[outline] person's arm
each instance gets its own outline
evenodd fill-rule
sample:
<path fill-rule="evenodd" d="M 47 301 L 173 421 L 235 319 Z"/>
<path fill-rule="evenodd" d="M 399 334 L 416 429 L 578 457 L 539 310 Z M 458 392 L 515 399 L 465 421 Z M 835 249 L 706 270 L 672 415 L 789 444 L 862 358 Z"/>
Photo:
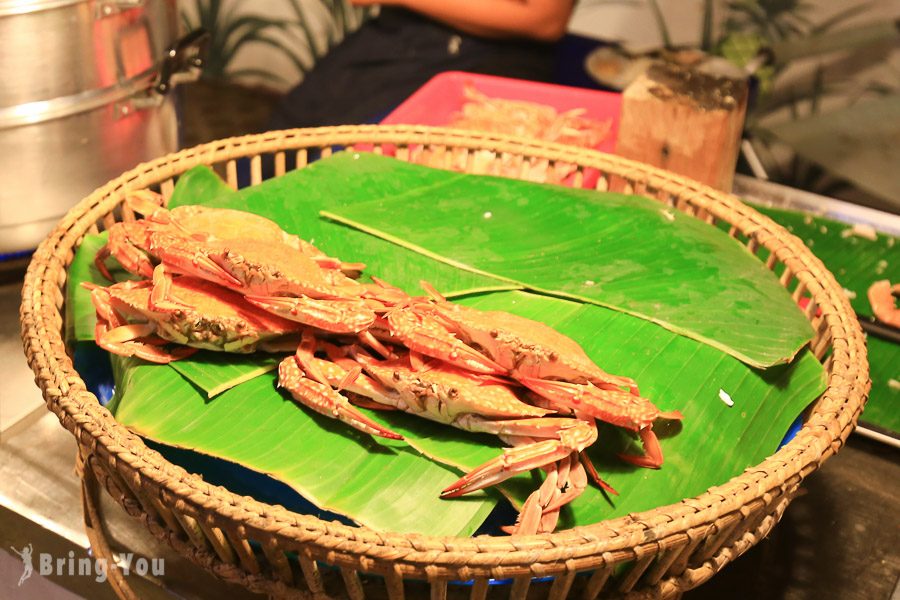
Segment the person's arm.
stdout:
<path fill-rule="evenodd" d="M 489 37 L 524 37 L 544 41 L 555 41 L 565 34 L 569 18 L 573 9 L 574 0 L 351 0 L 356 5 L 380 4 L 386 6 L 399 6 L 415 11 L 467 33 Z"/>

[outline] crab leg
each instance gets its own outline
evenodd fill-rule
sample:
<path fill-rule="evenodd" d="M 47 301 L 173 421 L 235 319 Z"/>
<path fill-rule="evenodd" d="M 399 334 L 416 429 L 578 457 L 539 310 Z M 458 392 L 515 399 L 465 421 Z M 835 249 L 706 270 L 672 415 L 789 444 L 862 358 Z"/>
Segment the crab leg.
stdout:
<path fill-rule="evenodd" d="M 112 255 L 126 271 L 147 278 L 152 277 L 153 264 L 147 254 L 139 248 L 139 244 L 133 243 L 132 235 L 146 235 L 143 227 L 135 223 L 123 223 L 116 224 L 110 228 L 108 242 L 100 249 L 95 257 L 95 265 L 104 277 L 113 282 L 113 278 L 106 265 L 106 259 Z"/>
<path fill-rule="evenodd" d="M 95 340 L 100 347 L 115 354 L 125 356 L 135 356 L 152 362 L 165 364 L 188 356 L 197 351 L 192 348 L 179 348 L 171 352 L 167 352 L 157 347 L 157 341 L 164 344 L 164 340 L 153 335 L 155 327 L 151 324 L 127 324 L 110 302 L 109 292 L 105 288 L 84 282 L 83 287 L 91 290 L 91 298 L 97 312 L 97 320 L 95 328 Z"/>
<path fill-rule="evenodd" d="M 365 263 L 358 262 L 352 263 L 344 262 L 340 260 L 326 255 L 320 251 L 311 244 L 301 239 L 300 242 L 300 250 L 302 251 L 319 265 L 322 269 L 339 271 L 348 276 L 353 273 L 359 273 L 365 269 Z"/>
<path fill-rule="evenodd" d="M 652 429 L 652 422 L 658 418 L 681 420 L 684 416 L 677 410 L 662 413 L 649 401 L 633 393 L 619 390 L 603 390 L 591 384 L 575 384 L 564 382 L 522 377 L 518 381 L 553 404 L 557 404 L 597 419 L 638 432 L 646 451 L 646 456 L 620 455 L 622 459 L 638 466 L 650 468 L 659 468 L 663 461 L 662 451 L 657 438 Z"/>
<path fill-rule="evenodd" d="M 545 521 L 552 521 L 551 531 L 558 518 L 559 510 L 545 512 L 545 507 L 557 496 L 561 494 L 558 487 L 559 476 L 556 462 L 543 468 L 547 475 L 541 486 L 528 496 L 513 526 L 505 526 L 500 529 L 511 535 L 531 535 L 545 531 L 543 525 Z"/>
<path fill-rule="evenodd" d="M 351 405 L 347 399 L 330 386 L 308 377 L 299 364 L 296 356 L 290 356 L 282 361 L 279 366 L 279 386 L 283 387 L 288 390 L 296 401 L 323 415 L 337 419 L 362 432 L 391 439 L 404 439 L 400 435 L 385 428 L 368 418 Z"/>
<path fill-rule="evenodd" d="M 594 424 L 579 420 L 551 417 L 502 421 L 492 421 L 472 415 L 464 415 L 457 426 L 470 431 L 479 431 L 506 436 L 524 434 L 529 436 L 546 437 L 552 435 L 557 439 L 547 439 L 507 449 L 499 456 L 477 467 L 443 490 L 440 497 L 454 497 L 499 483 L 519 473 L 544 466 L 563 459 L 574 451 L 579 451 L 593 443 L 598 435 Z"/>
<path fill-rule="evenodd" d="M 617 491 L 613 488 L 601 478 L 595 467 L 585 451 L 581 451 L 578 455 L 581 464 L 586 472 L 590 477 L 600 488 L 609 493 L 615 495 L 619 495 Z"/>
<path fill-rule="evenodd" d="M 345 390 L 356 395 L 351 401 L 354 405 L 376 410 L 396 410 L 396 406 L 377 401 L 391 399 L 390 392 L 364 373 L 359 363 L 347 356 L 348 350 L 329 343 L 319 342 L 306 331 L 300 345 L 297 349 L 297 358 L 301 367 L 311 373 L 318 373 L 313 378 L 340 391 Z M 327 361 L 314 356 L 315 349 L 324 350 L 328 357 Z"/>
<path fill-rule="evenodd" d="M 582 410 L 576 410 L 559 405 L 555 405 L 547 399 L 534 394 L 531 400 L 536 406 L 553 410 L 558 414 L 563 415 L 574 415 L 576 418 L 587 421 L 591 421 L 594 417 L 589 416 Z M 580 451 L 578 456 L 585 471 L 590 477 L 600 488 L 609 493 L 615 495 L 619 493 L 602 479 L 585 451 Z"/>
<path fill-rule="evenodd" d="M 400 289 L 375 276 L 370 276 L 373 284 L 363 284 L 364 291 L 363 297 L 376 300 L 383 305 L 393 307 L 407 303 L 411 300 L 410 296 Z"/>
<path fill-rule="evenodd" d="M 172 297 L 171 290 L 173 282 L 171 273 L 167 270 L 163 264 L 160 264 L 154 269 L 152 277 L 153 287 L 150 294 L 148 306 L 153 310 L 164 310 L 171 311 L 186 308 L 185 304 Z"/>
<path fill-rule="evenodd" d="M 143 341 L 139 338 L 149 337 L 153 332 L 155 328 L 152 324 L 137 325 L 126 325 L 107 330 L 99 321 L 94 336 L 99 347 L 121 356 L 135 356 L 154 363 L 165 364 L 187 357 L 197 352 L 198 348 L 179 347 L 170 352 L 160 349 L 153 338 Z M 156 337 L 161 343 L 166 341 Z"/>
<path fill-rule="evenodd" d="M 587 486 L 587 477 L 582 466 L 578 461 L 576 452 L 563 459 L 544 468 L 547 475 L 541 486 L 530 495 L 524 504 L 515 525 L 501 528 L 508 534 L 528 535 L 554 531 L 561 508 L 581 495 Z"/>

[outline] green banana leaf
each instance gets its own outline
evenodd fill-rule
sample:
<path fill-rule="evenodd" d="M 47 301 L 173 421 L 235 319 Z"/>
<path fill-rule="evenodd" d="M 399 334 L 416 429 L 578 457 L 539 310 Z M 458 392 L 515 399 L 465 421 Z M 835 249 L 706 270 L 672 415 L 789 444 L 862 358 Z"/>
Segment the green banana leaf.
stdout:
<path fill-rule="evenodd" d="M 322 215 L 459 268 L 492 276 L 505 283 L 621 310 L 716 347 L 757 368 L 789 362 L 812 337 L 812 328 L 771 273 L 739 243 L 717 229 L 646 198 L 545 185 L 496 177 L 465 175 L 439 171 L 423 185 L 408 184 L 403 194 L 378 197 L 377 189 L 369 191 L 367 200 L 324 210 Z M 370 158 L 390 174 L 396 161 L 382 157 Z M 343 165 L 333 158 L 327 167 L 337 169 Z M 404 165 L 427 173 L 428 167 Z M 338 193 L 340 198 L 352 196 L 350 191 Z M 430 281 L 439 291 L 443 282 Z M 347 162 L 347 156 L 334 158 Z"/>
<path fill-rule="evenodd" d="M 248 354 L 233 354 L 211 351 L 201 351 L 187 359 L 174 362 L 168 365 L 206 393 L 207 397 L 211 398 L 233 387 L 276 369 L 283 356 L 259 352 Z"/>
<path fill-rule="evenodd" d="M 900 239 L 878 232 L 874 240 L 854 234 L 852 225 L 825 218 L 782 209 L 754 205 L 755 209 L 776 221 L 802 240 L 822 262 L 848 292 L 848 297 L 853 308 L 859 314 L 872 316 L 872 311 L 867 298 L 867 288 L 876 280 L 887 279 L 893 282 L 900 281 Z"/>
<path fill-rule="evenodd" d="M 331 254 L 348 261 L 363 260 L 369 271 L 412 293 L 423 278 L 450 296 L 459 292 L 527 286 L 623 310 L 718 347 L 757 367 L 788 362 L 813 334 L 808 323 L 772 275 L 736 241 L 698 221 L 646 199 L 548 186 L 493 177 L 456 174 L 366 153 L 343 152 L 278 178 L 212 200 L 209 205 L 247 210 L 267 216 Z M 399 242 L 390 232 L 400 232 L 404 245 L 461 268 L 446 269 L 385 250 L 384 243 L 316 218 L 320 209 L 340 220 Z M 460 281 L 469 270 L 490 276 Z M 590 262 L 572 261 L 572 257 L 591 257 Z M 484 248 L 488 241 L 503 254 Z"/>
<path fill-rule="evenodd" d="M 77 250 L 69 269 L 69 279 L 66 291 L 66 337 L 71 341 L 94 341 L 95 311 L 91 299 L 91 292 L 81 287 L 80 282 L 90 282 L 104 287 L 112 283 L 104 277 L 96 267 L 94 260 L 97 253 L 107 242 L 108 234 L 104 233 L 86 235 Z M 120 268 L 112 259 L 106 263 L 111 275 L 116 282 L 138 278 Z"/>
<path fill-rule="evenodd" d="M 404 443 L 372 438 L 340 423 L 301 408 L 275 388 L 275 373 L 258 376 L 211 399 L 168 366 L 151 365 L 138 360 L 112 357 L 118 386 L 110 408 L 117 420 L 140 435 L 170 446 L 190 449 L 253 468 L 291 486 L 320 508 L 352 517 L 355 521 L 375 528 L 406 532 L 420 531 L 424 528 L 437 535 L 471 535 L 498 502 L 491 494 L 480 492 L 460 501 L 439 500 L 439 491 L 459 478 L 456 473 L 422 456 Z"/>
<path fill-rule="evenodd" d="M 870 365 L 870 377 L 872 381 L 872 385 L 867 403 L 861 419 L 866 422 L 896 433 L 900 433 L 900 345 L 870 335 L 867 339 L 867 348 Z"/>
<path fill-rule="evenodd" d="M 169 207 L 173 208 L 180 205 L 196 204 L 204 200 L 211 200 L 219 196 L 228 194 L 234 191 L 210 168 L 203 166 L 198 166 L 187 171 L 180 176 L 169 200 Z"/>
<path fill-rule="evenodd" d="M 801 239 L 825 265 L 845 290 L 853 308 L 860 315 L 873 316 L 866 291 L 874 281 L 886 279 L 892 282 L 900 282 L 900 240 L 894 236 L 878 233 L 874 240 L 853 233 L 853 226 L 827 218 L 777 208 L 753 206 L 759 211 L 776 221 Z M 900 345 L 870 335 L 866 340 L 872 385 L 867 403 L 861 420 L 890 431 L 900 433 L 900 389 L 897 384 L 900 379 Z"/>
<path fill-rule="evenodd" d="M 94 264 L 94 258 L 99 250 L 106 244 L 107 236 L 105 232 L 99 235 L 86 235 L 78 248 L 68 271 L 68 281 L 66 291 L 66 314 L 65 318 L 66 332 L 66 339 L 73 341 L 89 341 L 94 340 L 94 330 L 96 321 L 95 312 L 89 291 L 81 287 L 80 282 L 88 282 L 106 286 L 111 283 L 104 278 Z"/>

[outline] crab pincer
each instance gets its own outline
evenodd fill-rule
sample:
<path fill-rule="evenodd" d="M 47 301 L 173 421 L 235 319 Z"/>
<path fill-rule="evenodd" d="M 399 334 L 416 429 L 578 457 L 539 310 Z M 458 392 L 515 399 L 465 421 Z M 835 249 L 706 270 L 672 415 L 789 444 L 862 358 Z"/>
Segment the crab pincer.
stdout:
<path fill-rule="evenodd" d="M 548 401 L 550 405 L 559 406 L 596 419 L 637 432 L 645 449 L 645 456 L 619 454 L 621 459 L 637 466 L 649 468 L 659 468 L 663 462 L 663 455 L 658 439 L 652 429 L 653 422 L 657 419 L 680 420 L 684 417 L 678 410 L 662 412 L 653 403 L 637 394 L 634 390 L 626 391 L 610 386 L 599 387 L 590 383 L 582 384 L 525 377 L 521 377 L 517 380 L 532 391 Z"/>
<path fill-rule="evenodd" d="M 374 323 L 377 315 L 362 298 L 347 299 L 318 299 L 307 297 L 268 296 L 246 295 L 245 299 L 255 306 L 284 318 L 333 333 L 360 333 Z"/>
<path fill-rule="evenodd" d="M 390 309 L 386 314 L 390 335 L 400 341 L 409 349 L 424 355 L 439 359 L 460 368 L 476 373 L 491 375 L 505 375 L 508 371 L 493 360 L 461 341 L 449 331 L 437 320 L 415 305 L 411 304 Z"/>
<path fill-rule="evenodd" d="M 328 367 L 324 361 L 318 361 L 314 355 L 316 343 L 309 333 L 304 333 L 302 341 L 295 354 L 284 359 L 278 366 L 279 377 L 277 385 L 289 391 L 297 402 L 321 414 L 341 421 L 362 432 L 390 439 L 403 440 L 402 436 L 380 425 L 366 416 L 350 404 L 349 400 L 331 386 L 339 376 L 341 385 L 349 385 L 354 382 L 345 381 L 346 372 L 333 363 L 329 364 L 341 370 L 337 374 L 330 372 L 331 378 L 325 371 Z"/>
<path fill-rule="evenodd" d="M 900 295 L 900 283 L 891 284 L 889 280 L 881 280 L 873 283 L 867 290 L 867 294 L 873 313 L 876 318 L 884 323 L 894 327 L 900 327 L 900 307 L 897 306 L 896 300 Z"/>

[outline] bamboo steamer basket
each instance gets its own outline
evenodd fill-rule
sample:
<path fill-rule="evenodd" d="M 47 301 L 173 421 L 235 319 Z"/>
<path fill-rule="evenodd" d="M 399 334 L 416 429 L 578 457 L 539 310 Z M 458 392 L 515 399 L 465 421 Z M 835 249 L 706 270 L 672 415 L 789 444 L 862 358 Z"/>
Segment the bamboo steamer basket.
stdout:
<path fill-rule="evenodd" d="M 499 594 L 514 600 L 527 598 L 674 597 L 701 584 L 764 537 L 778 521 L 805 478 L 840 449 L 855 426 L 870 387 L 863 332 L 840 285 L 797 237 L 729 195 L 658 168 L 594 151 L 531 140 L 439 128 L 402 126 L 352 126 L 291 130 L 227 139 L 198 146 L 142 164 L 98 189 L 71 210 L 37 249 L 26 275 L 21 312 L 24 349 L 48 406 L 77 440 L 89 537 L 98 556 L 109 552 L 96 506 L 98 482 L 127 512 L 181 554 L 222 579 L 276 597 L 315 598 L 335 597 L 400 599 L 428 594 L 435 599 L 467 596 L 475 600 Z M 87 388 L 73 365 L 62 335 L 67 268 L 84 236 L 136 217 L 121 203 L 129 191 L 150 188 L 169 196 L 179 175 L 201 163 L 221 170 L 232 187 L 237 187 L 238 159 L 249 159 L 251 185 L 261 182 L 263 157 L 270 156 L 277 176 L 291 157 L 301 169 L 311 156 L 326 156 L 350 145 L 393 154 L 406 161 L 434 163 L 437 157 L 461 159 L 467 172 L 496 172 L 500 163 L 531 174 L 564 163 L 575 166 L 574 185 L 582 185 L 586 175 L 603 191 L 613 181 L 713 225 L 727 223 L 731 234 L 773 270 L 783 265 L 779 281 L 797 300 L 808 299 L 804 310 L 816 333 L 810 347 L 827 371 L 827 389 L 804 415 L 802 428 L 793 440 L 758 465 L 696 497 L 678 503 L 585 526 L 534 536 L 452 538 L 389 532 L 328 522 L 231 493 L 167 461 L 114 419 Z M 114 569 L 109 579 L 122 597 L 131 595 L 123 576 Z M 505 586 L 490 586 L 501 578 L 512 580 Z"/>

